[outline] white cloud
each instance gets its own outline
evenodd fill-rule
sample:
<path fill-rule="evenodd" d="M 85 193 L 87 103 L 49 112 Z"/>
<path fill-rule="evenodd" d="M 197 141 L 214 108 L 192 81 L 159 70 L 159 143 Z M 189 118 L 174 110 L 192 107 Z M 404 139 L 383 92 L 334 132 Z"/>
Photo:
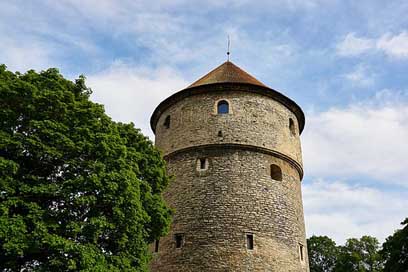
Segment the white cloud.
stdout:
<path fill-rule="evenodd" d="M 344 108 L 332 108 L 324 112 L 307 114 L 307 126 L 303 135 L 303 144 L 305 168 L 308 175 L 315 176 L 337 176 L 342 177 L 363 176 L 390 184 L 399 184 L 408 187 L 408 178 L 405 173 L 408 168 L 408 147 L 407 143 L 408 135 L 408 103 L 393 101 L 354 104 Z M 389 90 L 377 95 L 379 100 L 389 97 Z"/>
<path fill-rule="evenodd" d="M 326 235 L 332 238 L 339 244 L 344 244 L 345 240 L 349 238 L 358 238 L 364 235 L 370 235 L 376 237 L 382 242 L 398 228 L 400 228 L 400 223 L 407 217 L 406 210 L 408 206 L 408 199 L 401 193 L 380 191 L 379 189 L 355 185 L 351 186 L 344 182 L 337 181 L 333 182 L 326 180 L 317 180 L 311 183 L 303 185 L 303 195 L 306 225 L 308 236 L 314 235 Z"/>
<path fill-rule="evenodd" d="M 365 87 L 369 87 L 373 85 L 374 83 L 374 74 L 369 72 L 367 67 L 363 65 L 358 65 L 352 72 L 344 75 L 344 77 L 352 83 L 352 85 L 356 86 Z"/>
<path fill-rule="evenodd" d="M 384 51 L 387 55 L 394 57 L 408 57 L 408 32 L 404 31 L 399 34 L 400 35 L 393 36 L 390 34 L 386 34 L 381 37 L 377 42 L 377 48 Z"/>
<path fill-rule="evenodd" d="M 80 18 L 73 15 L 71 9 L 66 9 L 62 15 L 56 10 L 52 10 L 52 5 L 45 2 L 37 3 L 27 3 L 27 7 L 22 9 L 20 3 L 12 1 L 1 3 L 0 14 L 0 34 L 1 38 L 0 47 L 0 63 L 6 64 L 10 70 L 18 70 L 22 72 L 31 69 L 42 70 L 51 67 L 58 67 L 63 69 L 63 63 L 72 62 L 72 59 L 84 52 L 89 57 L 93 57 L 100 52 L 98 44 L 92 42 L 90 35 L 83 35 L 82 27 L 76 27 Z M 36 6 L 35 10 L 32 9 L 31 5 Z"/>
<path fill-rule="evenodd" d="M 390 57 L 399 58 L 408 58 L 408 31 L 403 31 L 397 35 L 393 35 L 389 33 L 384 34 L 377 39 L 373 39 L 361 37 L 357 37 L 354 33 L 348 33 L 345 37 L 336 47 L 338 55 L 345 56 L 354 56 L 369 52 L 373 52 L 378 51 L 383 53 Z"/>
<path fill-rule="evenodd" d="M 272 7 L 276 9 L 278 8 L 291 10 L 300 8 L 304 9 L 317 8 L 323 5 L 333 4 L 339 1 L 335 0 L 289 0 L 261 1 L 256 2 L 248 0 L 226 0 L 222 1 L 214 0 L 199 1 L 195 0 L 175 0 L 171 1 L 165 0 L 157 0 L 153 6 L 150 1 L 142 0 L 137 1 L 127 0 L 118 1 L 110 0 L 63 0 L 58 2 L 64 2 L 69 6 L 74 6 L 78 9 L 82 9 L 87 12 L 98 15 L 99 14 L 106 17 L 125 15 L 128 12 L 137 10 L 156 11 L 179 8 L 179 10 L 194 11 L 205 11 L 212 9 L 228 8 L 229 10 L 259 7 L 268 8 Z"/>
<path fill-rule="evenodd" d="M 5 63 L 10 71 L 17 71 L 24 72 L 29 69 L 33 69 L 40 70 L 48 68 L 53 65 L 50 56 L 50 52 L 47 48 L 48 46 L 38 41 L 33 40 L 29 44 L 15 41 L 7 37 L 2 37 L 0 44 L 0 62 L 1 64 Z"/>
<path fill-rule="evenodd" d="M 58 2 L 46 1 L 37 4 L 34 10 L 31 6 L 21 10 L 18 4 L 11 2 L 0 9 L 0 17 L 4 22 L 9 21 L 14 23 L 0 24 L 0 37 L 11 37 L 16 44 L 30 46 L 35 39 L 45 45 L 41 48 L 48 56 L 38 58 L 38 63 L 50 61 L 63 70 L 83 65 L 82 60 L 88 64 L 80 70 L 85 73 L 105 67 L 115 58 L 127 59 L 148 66 L 165 64 L 171 67 L 187 66 L 187 73 L 201 75 L 217 64 L 225 60 L 227 33 L 232 35 L 232 61 L 236 60 L 250 68 L 262 69 L 256 63 L 263 61 L 271 67 L 294 60 L 296 49 L 293 45 L 294 41 L 286 33 L 274 30 L 262 31 L 262 38 L 254 36 L 256 32 L 249 28 L 257 17 L 249 14 L 242 14 L 242 8 L 254 7 L 253 2 L 247 0 L 235 1 L 212 1 L 205 2 L 180 0 L 170 1 L 162 0 L 153 5 L 149 1 L 75 0 L 63 0 Z M 258 5 L 287 9 L 315 6 L 324 0 L 282 0 L 278 2 L 263 2 Z M 230 16 L 209 19 L 208 14 L 228 8 Z M 13 46 L 2 46 L 2 53 L 6 56 L 13 53 Z M 9 66 L 21 66 L 18 60 L 3 58 Z M 240 16 L 232 16 L 238 12 Z M 119 49 L 125 49 L 122 53 Z M 34 51 L 34 55 L 40 55 Z M 251 10 L 252 14 L 257 11 Z"/>
<path fill-rule="evenodd" d="M 113 64 L 110 68 L 95 75 L 88 76 L 87 85 L 93 89 L 92 100 L 99 103 L 104 104 L 107 114 L 117 121 L 128 122 L 134 122 L 137 128 L 141 128 L 143 133 L 153 139 L 153 134 L 150 128 L 149 121 L 155 107 L 163 100 L 175 92 L 180 90 L 188 85 L 184 79 L 175 71 L 168 67 L 163 67 L 155 69 L 148 69 L 139 67 L 135 67 L 119 62 Z"/>
<path fill-rule="evenodd" d="M 371 39 L 361 38 L 355 36 L 355 33 L 350 33 L 348 34 L 347 34 L 343 41 L 340 42 L 337 46 L 337 53 L 340 55 L 344 56 L 348 56 L 359 55 L 368 51 L 373 48 L 375 44 Z"/>

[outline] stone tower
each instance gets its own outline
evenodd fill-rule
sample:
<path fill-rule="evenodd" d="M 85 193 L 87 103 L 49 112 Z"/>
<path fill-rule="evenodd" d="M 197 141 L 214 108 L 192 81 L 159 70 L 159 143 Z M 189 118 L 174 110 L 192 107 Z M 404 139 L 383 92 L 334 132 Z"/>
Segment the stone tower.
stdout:
<path fill-rule="evenodd" d="M 301 108 L 289 98 L 266 86 L 231 62 L 227 61 L 188 87 L 172 95 L 159 104 L 151 118 L 151 126 L 156 136 L 156 146 L 163 152 L 169 174 L 175 177 L 163 196 L 175 212 L 170 233 L 152 245 L 153 259 L 151 263 L 151 271 L 163 272 L 246 271 L 309 271 L 301 193 L 301 181 L 303 176 L 300 137 L 305 121 Z"/>

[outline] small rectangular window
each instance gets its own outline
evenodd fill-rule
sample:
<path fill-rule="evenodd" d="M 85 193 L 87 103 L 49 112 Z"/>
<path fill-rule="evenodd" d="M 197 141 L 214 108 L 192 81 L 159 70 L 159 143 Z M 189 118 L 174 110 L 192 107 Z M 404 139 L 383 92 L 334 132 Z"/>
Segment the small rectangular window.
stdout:
<path fill-rule="evenodd" d="M 204 171 L 208 170 L 209 166 L 209 162 L 208 158 L 198 158 L 196 162 L 196 170 L 199 171 Z"/>
<path fill-rule="evenodd" d="M 270 167 L 270 172 L 271 178 L 278 181 L 282 181 L 282 172 L 281 168 L 277 165 L 275 164 L 271 164 Z"/>
<path fill-rule="evenodd" d="M 156 254 L 159 250 L 159 240 L 156 240 L 155 243 L 155 247 L 154 252 L 156 252 Z"/>
<path fill-rule="evenodd" d="M 248 234 L 246 235 L 247 243 L 247 249 L 253 250 L 254 249 L 254 245 L 253 234 Z"/>
<path fill-rule="evenodd" d="M 304 246 L 301 244 L 299 244 L 299 248 L 300 260 L 303 261 L 304 261 L 304 251 L 303 253 L 304 249 Z"/>
<path fill-rule="evenodd" d="M 181 248 L 183 245 L 184 235 L 182 234 L 175 234 L 176 249 L 177 248 Z"/>
<path fill-rule="evenodd" d="M 164 123 L 163 124 L 166 129 L 169 129 L 170 127 L 170 115 L 166 117 Z"/>
<path fill-rule="evenodd" d="M 206 170 L 206 159 L 205 158 L 201 158 L 200 161 L 200 169 L 204 170 L 205 168 Z"/>

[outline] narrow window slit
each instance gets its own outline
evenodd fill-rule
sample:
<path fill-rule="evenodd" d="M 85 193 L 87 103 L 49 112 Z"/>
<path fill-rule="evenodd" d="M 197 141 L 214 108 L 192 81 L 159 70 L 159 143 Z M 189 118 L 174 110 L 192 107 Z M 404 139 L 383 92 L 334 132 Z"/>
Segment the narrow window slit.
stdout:
<path fill-rule="evenodd" d="M 164 123 L 163 124 L 166 129 L 169 129 L 170 127 L 170 115 L 168 115 L 165 119 Z"/>
<path fill-rule="evenodd" d="M 206 160 L 207 159 L 203 158 L 198 159 L 200 160 L 200 169 L 202 170 L 206 169 Z"/>
<path fill-rule="evenodd" d="M 296 134 L 295 124 L 292 118 L 289 118 L 289 128 L 292 135 L 295 136 Z"/>
<path fill-rule="evenodd" d="M 304 251 L 303 253 L 304 249 L 304 246 L 301 244 L 299 244 L 299 248 L 300 260 L 303 261 L 304 261 Z"/>
<path fill-rule="evenodd" d="M 156 254 L 159 250 L 159 240 L 155 240 L 155 247 L 154 252 L 156 252 Z"/>
<path fill-rule="evenodd" d="M 246 235 L 247 245 L 247 249 L 252 250 L 254 249 L 254 245 L 253 234 L 248 234 Z"/>
<path fill-rule="evenodd" d="M 177 248 L 181 248 L 183 245 L 184 235 L 182 234 L 175 234 L 176 249 Z"/>
<path fill-rule="evenodd" d="M 196 164 L 196 170 L 199 171 L 204 171 L 208 170 L 209 166 L 209 162 L 208 158 L 198 158 Z"/>

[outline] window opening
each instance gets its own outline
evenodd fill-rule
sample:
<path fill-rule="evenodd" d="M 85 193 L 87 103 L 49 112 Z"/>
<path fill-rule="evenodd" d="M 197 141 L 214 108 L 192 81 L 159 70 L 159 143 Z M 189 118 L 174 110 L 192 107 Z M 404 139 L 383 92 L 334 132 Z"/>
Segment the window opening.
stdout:
<path fill-rule="evenodd" d="M 248 234 L 246 235 L 247 245 L 247 249 L 253 250 L 254 246 L 253 234 Z"/>
<path fill-rule="evenodd" d="M 154 252 L 156 252 L 156 254 L 159 250 L 159 240 L 155 240 L 155 247 Z"/>
<path fill-rule="evenodd" d="M 198 159 L 200 160 L 200 169 L 202 170 L 206 169 L 206 159 L 202 158 Z"/>
<path fill-rule="evenodd" d="M 168 129 L 170 128 L 170 115 L 166 117 L 164 123 L 164 127 Z"/>
<path fill-rule="evenodd" d="M 295 124 L 292 118 L 290 118 L 289 121 L 289 128 L 292 135 L 295 136 L 296 134 Z"/>
<path fill-rule="evenodd" d="M 181 234 L 175 234 L 176 249 L 177 248 L 181 248 L 183 245 L 183 236 L 185 235 Z"/>
<path fill-rule="evenodd" d="M 274 164 L 271 164 L 270 167 L 270 172 L 271 178 L 278 181 L 282 181 L 282 173 L 281 169 L 278 165 Z"/>
<path fill-rule="evenodd" d="M 227 101 L 223 100 L 221 101 L 219 101 L 217 107 L 217 113 L 220 114 L 228 114 L 229 112 L 229 105 Z"/>
<path fill-rule="evenodd" d="M 201 158 L 197 159 L 197 164 L 196 169 L 199 171 L 203 171 L 208 169 L 209 165 L 209 163 L 208 158 Z"/>
<path fill-rule="evenodd" d="M 304 250 L 304 246 L 301 244 L 299 244 L 299 249 L 300 257 L 301 261 L 304 261 L 304 252 L 303 252 Z"/>

